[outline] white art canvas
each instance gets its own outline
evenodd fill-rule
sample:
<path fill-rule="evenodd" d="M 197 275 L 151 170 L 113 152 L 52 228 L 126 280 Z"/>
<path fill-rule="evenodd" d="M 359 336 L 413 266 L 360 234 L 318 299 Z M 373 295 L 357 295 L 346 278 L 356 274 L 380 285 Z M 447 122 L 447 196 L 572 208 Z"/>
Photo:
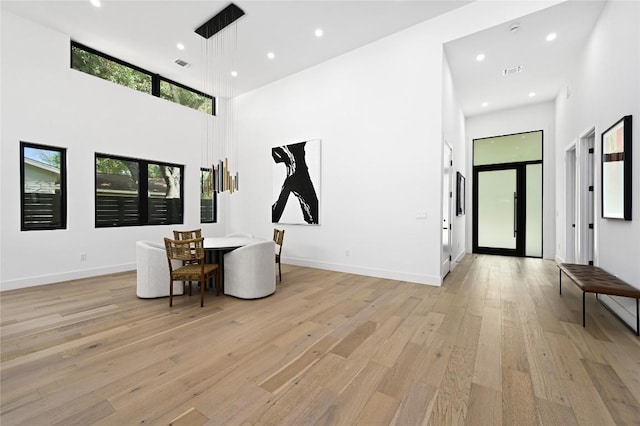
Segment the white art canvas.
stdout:
<path fill-rule="evenodd" d="M 273 191 L 272 222 L 283 224 L 304 224 L 315 225 L 319 224 L 319 204 L 321 165 L 321 140 L 316 139 L 272 148 L 273 168 Z"/>

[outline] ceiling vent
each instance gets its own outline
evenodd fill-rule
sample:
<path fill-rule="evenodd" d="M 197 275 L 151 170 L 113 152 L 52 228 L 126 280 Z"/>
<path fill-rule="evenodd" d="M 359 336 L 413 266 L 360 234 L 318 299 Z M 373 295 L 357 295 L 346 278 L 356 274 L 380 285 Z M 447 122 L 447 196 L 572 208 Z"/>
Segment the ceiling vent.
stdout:
<path fill-rule="evenodd" d="M 186 68 L 187 68 L 191 65 L 189 63 L 185 61 L 180 59 L 176 59 L 174 62 L 181 67 Z"/>
<path fill-rule="evenodd" d="M 505 76 L 522 72 L 523 71 L 523 67 L 522 65 L 518 65 L 518 66 L 511 68 L 507 68 L 502 70 L 502 75 Z"/>

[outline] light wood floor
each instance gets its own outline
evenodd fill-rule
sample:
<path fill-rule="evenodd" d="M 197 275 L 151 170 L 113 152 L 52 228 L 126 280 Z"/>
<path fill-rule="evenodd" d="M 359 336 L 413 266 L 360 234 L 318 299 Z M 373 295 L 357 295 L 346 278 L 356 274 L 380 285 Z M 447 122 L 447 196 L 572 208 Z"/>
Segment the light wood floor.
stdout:
<path fill-rule="evenodd" d="M 199 296 L 179 296 L 170 310 L 167 299 L 141 300 L 135 297 L 135 273 L 125 273 L 1 293 L 1 425 L 44 425 L 225 424 L 302 425 L 447 424 L 500 425 L 640 424 L 640 340 L 590 296 L 586 330 L 581 326 L 581 293 L 567 280 L 561 297 L 557 286 L 558 272 L 553 261 L 468 255 L 440 288 L 333 272 L 283 265 L 283 281 L 274 296 L 251 302 L 207 293 L 204 308 L 199 308 Z"/>

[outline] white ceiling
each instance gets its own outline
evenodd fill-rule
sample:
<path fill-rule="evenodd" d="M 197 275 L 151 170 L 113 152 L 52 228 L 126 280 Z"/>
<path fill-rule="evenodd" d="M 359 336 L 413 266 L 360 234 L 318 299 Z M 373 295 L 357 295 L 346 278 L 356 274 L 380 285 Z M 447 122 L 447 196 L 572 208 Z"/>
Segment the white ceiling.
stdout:
<path fill-rule="evenodd" d="M 234 81 L 233 94 L 238 95 L 315 65 L 393 33 L 469 3 L 465 1 L 242 1 L 234 1 L 246 14 L 236 22 L 237 45 L 233 68 L 239 75 Z M 193 31 L 228 5 L 231 1 L 165 1 L 161 0 L 125 1 L 103 0 L 101 8 L 96 8 L 87 0 L 61 1 L 14 1 L 2 0 L 2 8 L 67 34 L 74 40 L 110 55 L 194 88 L 205 91 L 211 90 L 203 76 L 203 38 Z M 193 65 L 184 70 L 173 63 L 178 57 Z M 314 34 L 315 28 L 323 28 L 324 36 L 318 39 Z M 178 41 L 187 47 L 183 52 L 175 48 Z M 271 50 L 277 57 L 273 60 L 267 59 L 266 55 Z"/>
<path fill-rule="evenodd" d="M 233 94 L 238 95 L 315 65 L 393 33 L 467 4 L 470 1 L 400 0 L 372 1 L 234 1 L 246 14 L 237 21 L 235 32 L 237 40 L 233 66 L 226 64 L 239 73 L 234 80 Z M 447 43 L 445 49 L 451 68 L 458 97 L 466 116 L 553 98 L 561 88 L 563 77 L 571 65 L 591 30 L 604 3 L 598 1 L 569 1 L 517 20 L 521 28 L 517 33 L 509 33 L 509 23 Z M 88 0 L 58 1 L 1 0 L 3 9 L 67 34 L 74 40 L 113 56 L 197 89 L 219 95 L 208 80 L 204 78 L 203 70 L 211 70 L 211 65 L 203 65 L 206 49 L 203 39 L 193 31 L 228 5 L 230 1 L 173 1 L 151 0 L 129 1 L 103 0 L 100 8 L 93 7 Z M 503 77 L 500 70 L 521 64 L 524 68 L 523 73 Z M 185 70 L 173 63 L 177 57 L 193 64 Z M 543 39 L 552 30 L 559 36 L 552 44 Z M 487 58 L 483 63 L 476 62 L 475 57 L 481 51 Z M 318 39 L 314 34 L 315 28 L 323 28 L 324 36 Z M 277 56 L 270 61 L 265 54 L 271 50 Z M 187 48 L 180 52 L 176 47 L 179 41 Z M 527 94 L 533 90 L 538 95 L 531 100 Z M 479 106 L 484 100 L 490 104 L 485 108 Z"/>
<path fill-rule="evenodd" d="M 454 80 L 455 90 L 466 117 L 487 112 L 554 99 L 566 82 L 566 77 L 584 46 L 604 5 L 603 1 L 569 1 L 480 32 L 446 43 L 445 50 Z M 523 66 L 523 72 L 503 76 L 501 70 L 512 67 Z M 552 42 L 546 42 L 546 36 L 554 31 L 558 37 Z M 519 23 L 520 30 L 511 33 L 510 28 L 513 23 Z M 476 56 L 482 52 L 486 57 L 484 61 L 476 62 Z M 535 97 L 529 98 L 530 92 L 535 92 Z M 489 106 L 483 107 L 482 102 L 487 102 Z"/>

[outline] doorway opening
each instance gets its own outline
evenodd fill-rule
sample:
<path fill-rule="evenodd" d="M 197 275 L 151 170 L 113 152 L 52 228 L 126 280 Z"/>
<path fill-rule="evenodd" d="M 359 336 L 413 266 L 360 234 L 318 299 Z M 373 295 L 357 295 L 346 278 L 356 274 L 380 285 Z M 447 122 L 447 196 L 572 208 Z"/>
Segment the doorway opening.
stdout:
<path fill-rule="evenodd" d="M 452 160 L 453 156 L 451 145 L 445 140 L 443 144 L 443 169 L 442 192 L 442 245 L 441 278 L 444 278 L 451 270 L 452 248 L 451 250 L 452 240 L 451 213 L 452 211 L 452 190 L 453 168 Z"/>
<path fill-rule="evenodd" d="M 595 127 L 582 134 L 576 147 L 576 163 L 577 167 L 576 180 L 576 192 L 577 196 L 576 203 L 576 263 L 593 265 L 595 258 L 595 196 L 594 184 L 595 164 Z"/>
<path fill-rule="evenodd" d="M 565 150 L 565 252 L 564 261 L 568 263 L 576 263 L 577 243 L 577 238 L 576 225 L 577 221 L 576 212 L 576 205 L 578 205 L 577 197 L 576 158 L 576 144 L 575 141 Z"/>
<path fill-rule="evenodd" d="M 542 233 L 542 218 L 543 206 L 542 202 L 543 152 L 543 130 L 473 140 L 473 253 L 536 257 L 542 257 L 543 238 Z"/>

